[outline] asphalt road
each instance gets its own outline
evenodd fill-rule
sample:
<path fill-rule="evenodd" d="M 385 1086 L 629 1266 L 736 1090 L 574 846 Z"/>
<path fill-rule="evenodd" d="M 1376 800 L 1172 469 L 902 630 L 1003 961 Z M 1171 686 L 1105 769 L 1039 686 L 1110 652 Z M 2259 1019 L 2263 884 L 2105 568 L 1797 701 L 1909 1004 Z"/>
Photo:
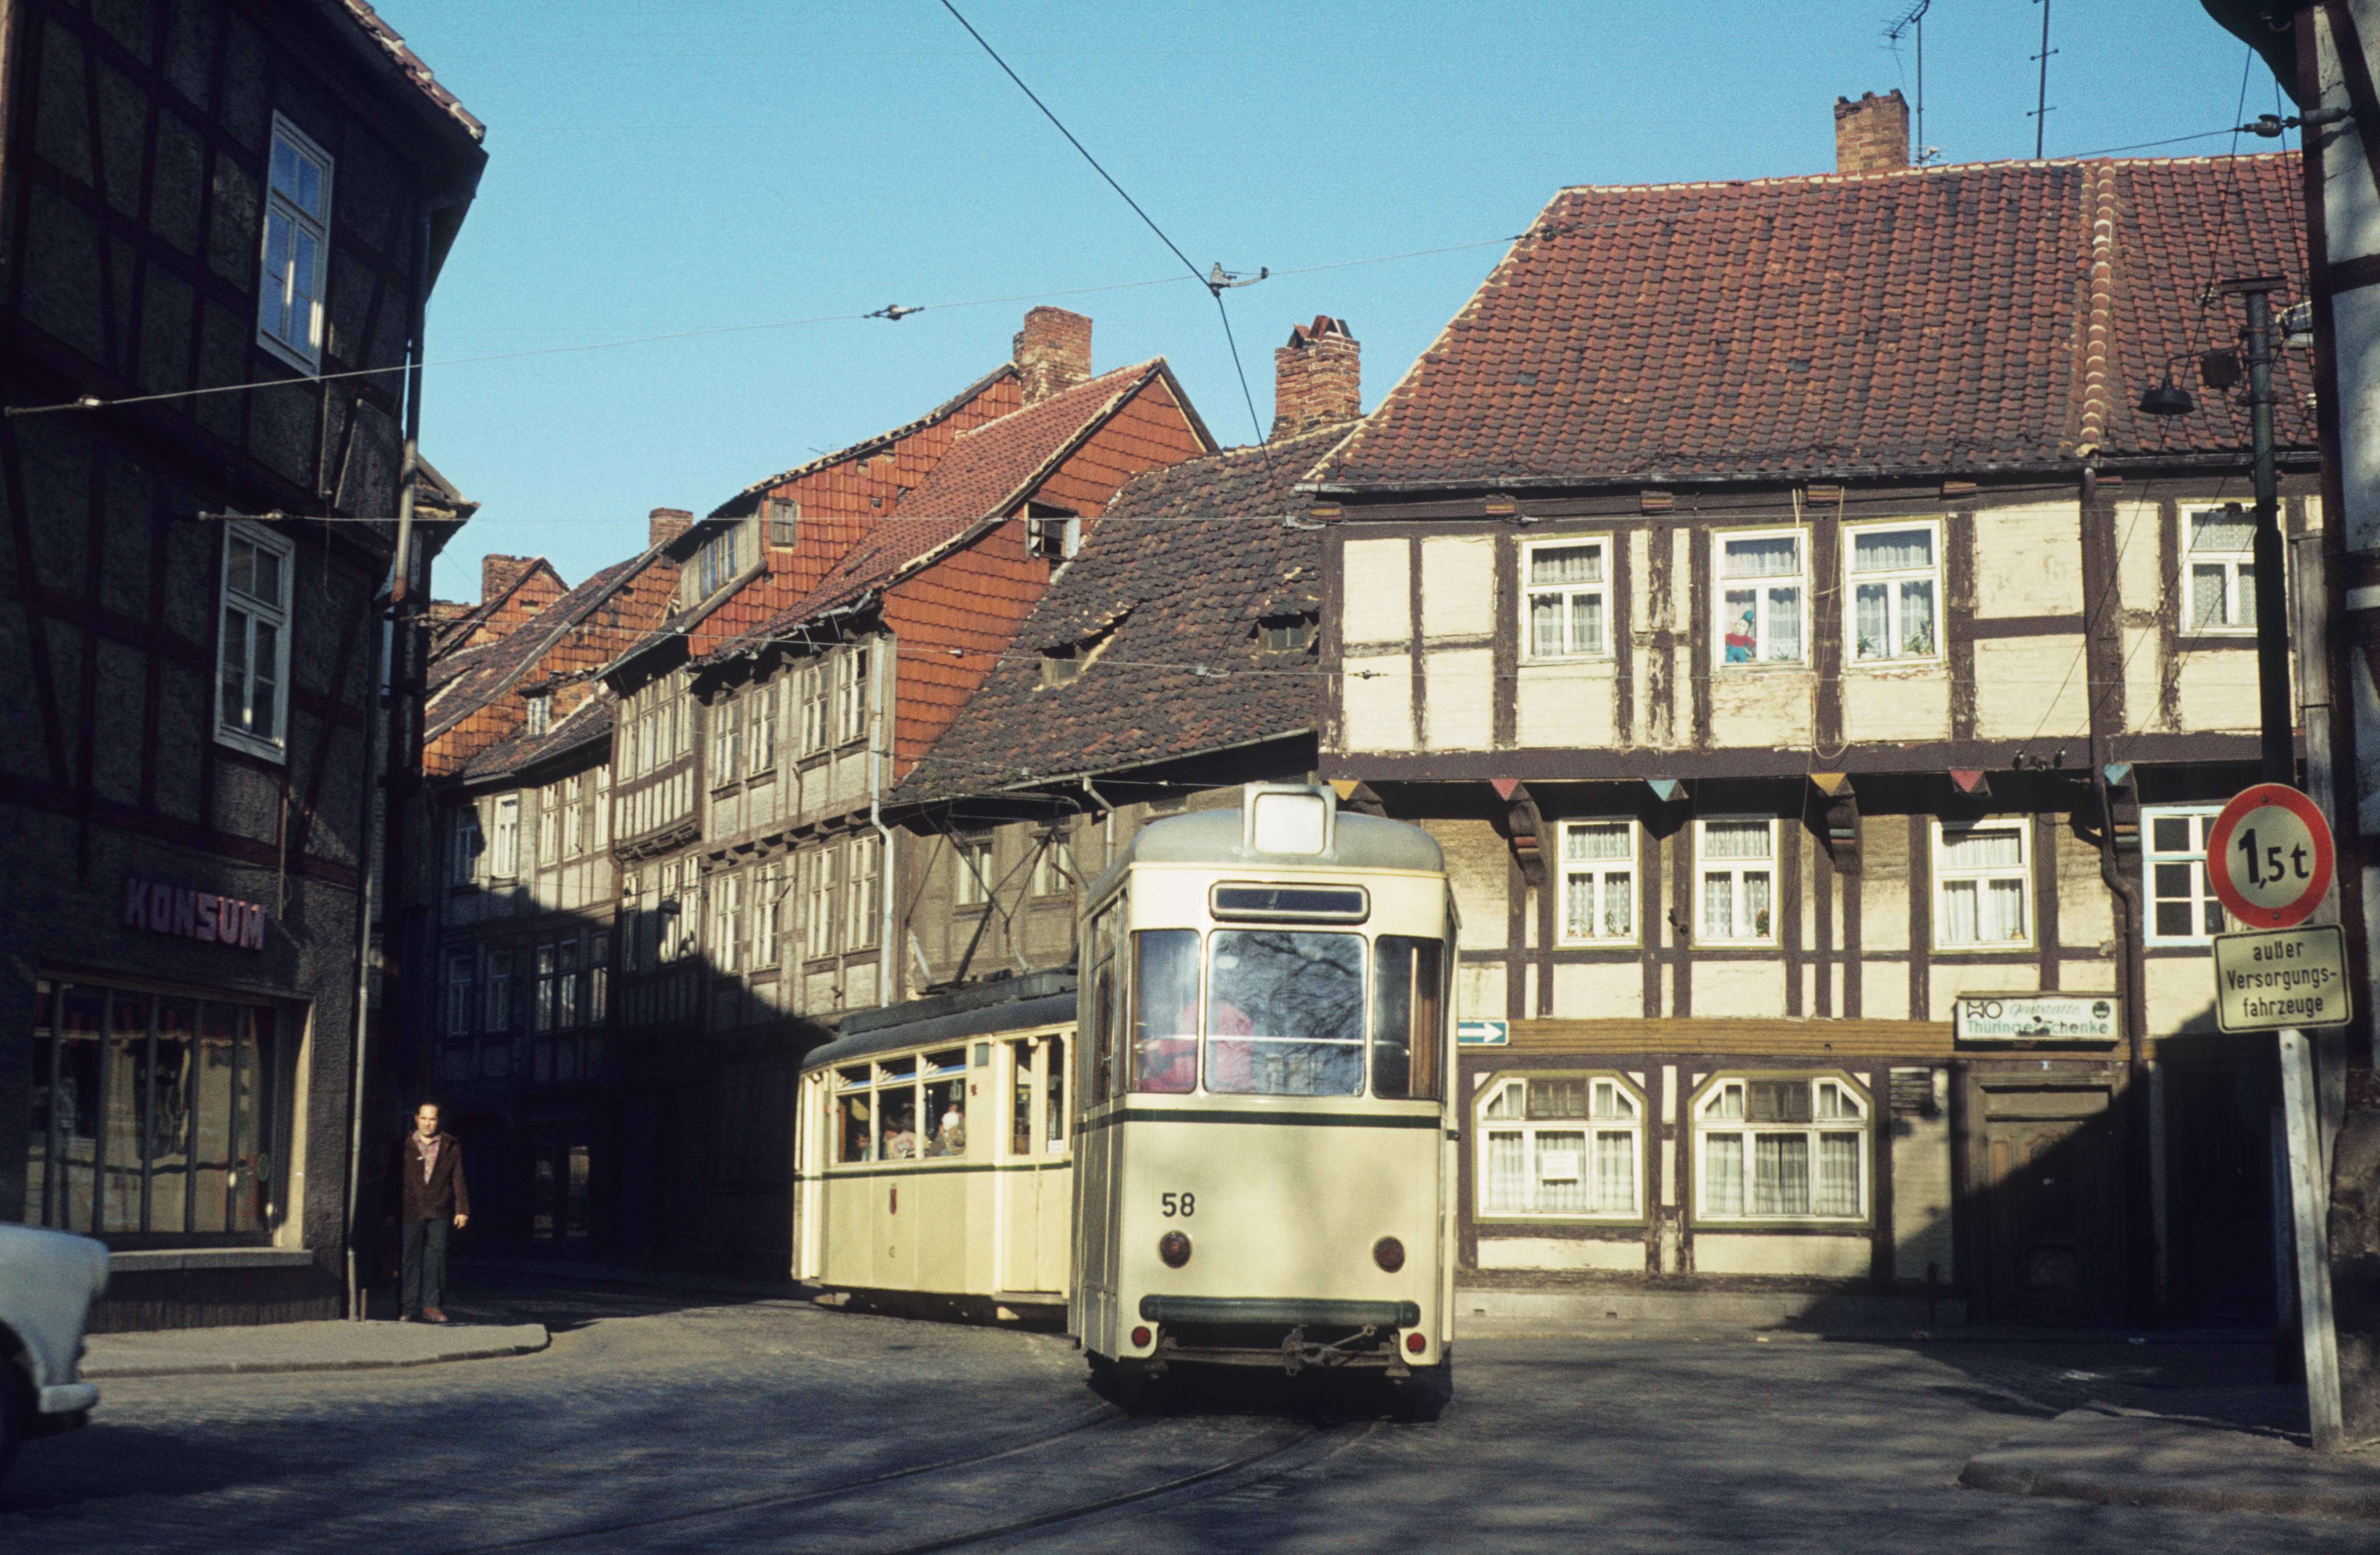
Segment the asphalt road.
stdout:
<path fill-rule="evenodd" d="M 1087 1388 L 1082 1362 L 1062 1338 L 828 1312 L 803 1305 L 587 1287 L 519 1287 L 456 1305 L 489 1318 L 536 1318 L 556 1330 L 552 1349 L 536 1355 L 392 1371 L 115 1380 L 90 1429 L 30 1445 L 0 1495 L 0 1549 L 11 1552 L 287 1551 L 424 1555 L 504 1550 L 882 1555 L 932 1549 L 1172 1551 L 2372 1551 L 2380 1540 L 2369 1524 L 2089 1506 L 1964 1491 L 1951 1482 L 1964 1458 L 2087 1398 L 2153 1397 L 2184 1358 L 2168 1351 L 1661 1340 L 1473 1340 L 1459 1347 L 1456 1402 L 1435 1425 L 1392 1423 L 1367 1391 L 1256 1378 L 1185 1390 L 1172 1414 L 1128 1418 Z M 2254 1357 L 2187 1356 L 2196 1384 Z"/>

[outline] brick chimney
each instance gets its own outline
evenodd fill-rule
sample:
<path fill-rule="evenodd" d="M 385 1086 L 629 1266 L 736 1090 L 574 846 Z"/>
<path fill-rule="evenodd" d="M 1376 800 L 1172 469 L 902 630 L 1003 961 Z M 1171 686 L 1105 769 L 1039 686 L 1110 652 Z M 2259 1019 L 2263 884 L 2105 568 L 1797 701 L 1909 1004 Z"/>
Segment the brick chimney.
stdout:
<path fill-rule="evenodd" d="M 1360 346 L 1342 320 L 1318 314 L 1310 324 L 1293 326 L 1288 344 L 1276 350 L 1275 419 L 1269 440 L 1279 440 L 1360 416 Z"/>
<path fill-rule="evenodd" d="M 1085 316 L 1051 307 L 1037 307 L 1026 313 L 1023 329 L 1014 337 L 1014 360 L 1020 372 L 1026 405 L 1033 405 L 1087 382 L 1091 375 L 1091 320 Z"/>
<path fill-rule="evenodd" d="M 689 511 L 664 507 L 651 509 L 649 517 L 649 548 L 661 545 L 686 532 L 692 526 L 693 516 Z"/>
<path fill-rule="evenodd" d="M 535 558 L 488 553 L 483 557 L 480 603 L 484 604 L 493 601 L 514 584 L 517 579 L 534 562 Z"/>
<path fill-rule="evenodd" d="M 1898 88 L 1886 94 L 1864 93 L 1856 103 L 1841 97 L 1833 105 L 1838 174 L 1872 173 L 1901 169 L 1910 165 L 1910 121 L 1908 104 Z"/>

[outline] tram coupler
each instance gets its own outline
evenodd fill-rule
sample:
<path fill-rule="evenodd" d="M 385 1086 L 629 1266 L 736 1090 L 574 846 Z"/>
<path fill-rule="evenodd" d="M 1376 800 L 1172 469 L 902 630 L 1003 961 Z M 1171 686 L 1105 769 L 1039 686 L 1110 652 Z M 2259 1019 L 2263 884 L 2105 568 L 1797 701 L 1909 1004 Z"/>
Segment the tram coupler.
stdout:
<path fill-rule="evenodd" d="M 1282 1342 L 1282 1355 L 1285 1374 L 1295 1377 L 1308 1365 L 1332 1367 L 1344 1365 L 1354 1354 L 1344 1347 L 1367 1342 L 1377 1336 L 1377 1325 L 1366 1324 L 1354 1333 L 1330 1344 L 1309 1344 L 1305 1342 L 1305 1327 L 1301 1325 L 1291 1330 Z"/>

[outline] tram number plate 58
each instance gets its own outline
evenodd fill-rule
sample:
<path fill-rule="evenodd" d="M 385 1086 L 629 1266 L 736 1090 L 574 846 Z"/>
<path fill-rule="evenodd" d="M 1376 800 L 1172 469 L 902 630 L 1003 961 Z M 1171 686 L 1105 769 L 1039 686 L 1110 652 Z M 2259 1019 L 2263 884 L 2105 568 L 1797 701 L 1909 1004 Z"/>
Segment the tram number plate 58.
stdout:
<path fill-rule="evenodd" d="M 1161 1194 L 1160 1198 L 1161 1215 L 1166 1218 L 1192 1218 L 1196 1211 L 1196 1194 L 1191 1192 Z"/>

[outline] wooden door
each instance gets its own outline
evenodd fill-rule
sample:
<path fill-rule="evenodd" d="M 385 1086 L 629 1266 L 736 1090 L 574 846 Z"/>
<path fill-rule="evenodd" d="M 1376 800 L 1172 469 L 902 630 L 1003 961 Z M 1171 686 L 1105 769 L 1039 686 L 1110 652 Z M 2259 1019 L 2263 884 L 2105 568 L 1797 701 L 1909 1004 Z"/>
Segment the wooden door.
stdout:
<path fill-rule="evenodd" d="M 1985 1241 L 1985 1321 L 2051 1326 L 2102 1326 L 2119 1322 L 2123 1307 L 2123 1245 L 2113 1098 L 2110 1088 L 2096 1084 L 2003 1086 L 1983 1085 L 1981 1206 Z"/>

